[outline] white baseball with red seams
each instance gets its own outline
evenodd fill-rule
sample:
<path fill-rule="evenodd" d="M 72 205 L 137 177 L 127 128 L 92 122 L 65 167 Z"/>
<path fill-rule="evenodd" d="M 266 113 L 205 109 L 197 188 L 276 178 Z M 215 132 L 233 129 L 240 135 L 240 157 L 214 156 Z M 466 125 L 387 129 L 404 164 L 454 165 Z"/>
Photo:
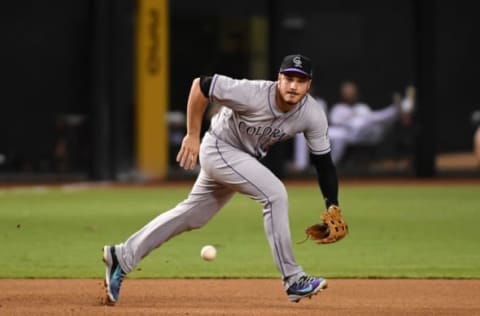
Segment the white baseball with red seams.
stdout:
<path fill-rule="evenodd" d="M 215 247 L 211 245 L 205 245 L 201 250 L 200 254 L 203 259 L 207 261 L 211 261 L 215 259 L 216 258 L 216 254 L 217 252 Z"/>

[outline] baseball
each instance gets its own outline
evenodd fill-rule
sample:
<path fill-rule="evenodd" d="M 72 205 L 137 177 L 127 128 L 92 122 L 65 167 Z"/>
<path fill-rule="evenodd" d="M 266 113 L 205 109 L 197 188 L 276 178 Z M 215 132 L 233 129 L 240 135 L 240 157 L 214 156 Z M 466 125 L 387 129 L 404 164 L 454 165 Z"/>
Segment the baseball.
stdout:
<path fill-rule="evenodd" d="M 216 255 L 216 249 L 214 246 L 210 245 L 206 245 L 201 249 L 201 253 L 200 253 L 202 258 L 207 261 L 211 261 L 211 260 L 215 259 Z"/>

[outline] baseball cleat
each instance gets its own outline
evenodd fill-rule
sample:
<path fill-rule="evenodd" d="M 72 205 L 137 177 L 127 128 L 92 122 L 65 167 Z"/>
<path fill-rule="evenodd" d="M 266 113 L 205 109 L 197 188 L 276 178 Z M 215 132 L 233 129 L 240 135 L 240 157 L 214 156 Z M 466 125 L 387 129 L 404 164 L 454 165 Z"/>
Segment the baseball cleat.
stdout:
<path fill-rule="evenodd" d="M 290 286 L 287 290 L 288 299 L 292 302 L 298 303 L 301 299 L 306 298 L 310 298 L 314 295 L 323 290 L 327 288 L 328 284 L 326 279 L 322 278 L 311 277 L 304 275 L 300 279 Z"/>
<path fill-rule="evenodd" d="M 118 301 L 120 289 L 123 280 L 126 274 L 121 268 L 118 261 L 115 251 L 115 246 L 104 246 L 103 251 L 103 261 L 106 267 L 105 283 L 106 293 L 107 295 L 106 300 L 106 304 L 110 305 L 114 305 Z"/>

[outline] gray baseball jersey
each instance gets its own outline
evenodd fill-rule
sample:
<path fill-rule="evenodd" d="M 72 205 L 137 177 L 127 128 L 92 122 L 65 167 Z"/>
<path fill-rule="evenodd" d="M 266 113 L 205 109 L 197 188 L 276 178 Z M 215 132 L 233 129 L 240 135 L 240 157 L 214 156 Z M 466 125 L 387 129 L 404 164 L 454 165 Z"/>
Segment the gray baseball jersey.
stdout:
<path fill-rule="evenodd" d="M 213 118 L 210 129 L 201 142 L 199 157 L 201 168 L 200 172 L 187 199 L 181 202 L 172 209 L 162 213 L 130 237 L 123 243 L 116 246 L 118 261 L 123 271 L 128 273 L 133 270 L 143 257 L 177 234 L 203 226 L 227 203 L 236 192 L 243 194 L 262 204 L 264 228 L 276 266 L 281 274 L 285 290 L 305 274 L 294 258 L 288 216 L 288 195 L 283 183 L 267 168 L 257 160 L 265 155 L 271 144 L 290 138 L 299 132 L 304 132 L 311 152 L 318 154 L 328 153 L 330 149 L 327 133 L 327 119 L 321 106 L 309 94 L 290 111 L 284 114 L 275 104 L 276 82 L 262 81 L 236 80 L 216 74 L 212 80 L 209 93 L 210 101 L 224 106 Z"/>
<path fill-rule="evenodd" d="M 330 151 L 330 147 L 327 135 L 327 120 L 323 109 L 314 98 L 308 95 L 291 111 L 283 113 L 275 104 L 276 83 L 271 81 L 251 80 L 237 80 L 221 75 L 214 75 L 209 94 L 211 102 L 224 106 L 212 119 L 210 132 L 223 141 L 241 149 L 258 158 L 264 157 L 270 146 L 277 142 L 292 138 L 296 133 L 304 132 L 310 151 L 315 154 L 324 154 Z"/>

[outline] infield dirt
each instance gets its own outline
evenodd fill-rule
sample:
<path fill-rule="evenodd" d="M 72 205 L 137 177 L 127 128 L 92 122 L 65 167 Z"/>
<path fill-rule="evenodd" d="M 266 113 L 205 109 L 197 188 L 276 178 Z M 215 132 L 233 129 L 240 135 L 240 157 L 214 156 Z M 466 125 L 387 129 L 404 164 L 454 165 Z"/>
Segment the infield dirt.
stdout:
<path fill-rule="evenodd" d="M 124 282 L 120 302 L 114 307 L 102 305 L 103 291 L 102 280 L 30 279 L 1 279 L 0 284 L 0 315 L 190 315 L 374 315 L 480 315 L 480 280 L 451 280 L 335 279 L 329 280 L 329 288 L 311 299 L 303 300 L 299 303 L 289 303 L 279 280 L 265 279 L 150 279 L 146 280 L 128 279 Z"/>

